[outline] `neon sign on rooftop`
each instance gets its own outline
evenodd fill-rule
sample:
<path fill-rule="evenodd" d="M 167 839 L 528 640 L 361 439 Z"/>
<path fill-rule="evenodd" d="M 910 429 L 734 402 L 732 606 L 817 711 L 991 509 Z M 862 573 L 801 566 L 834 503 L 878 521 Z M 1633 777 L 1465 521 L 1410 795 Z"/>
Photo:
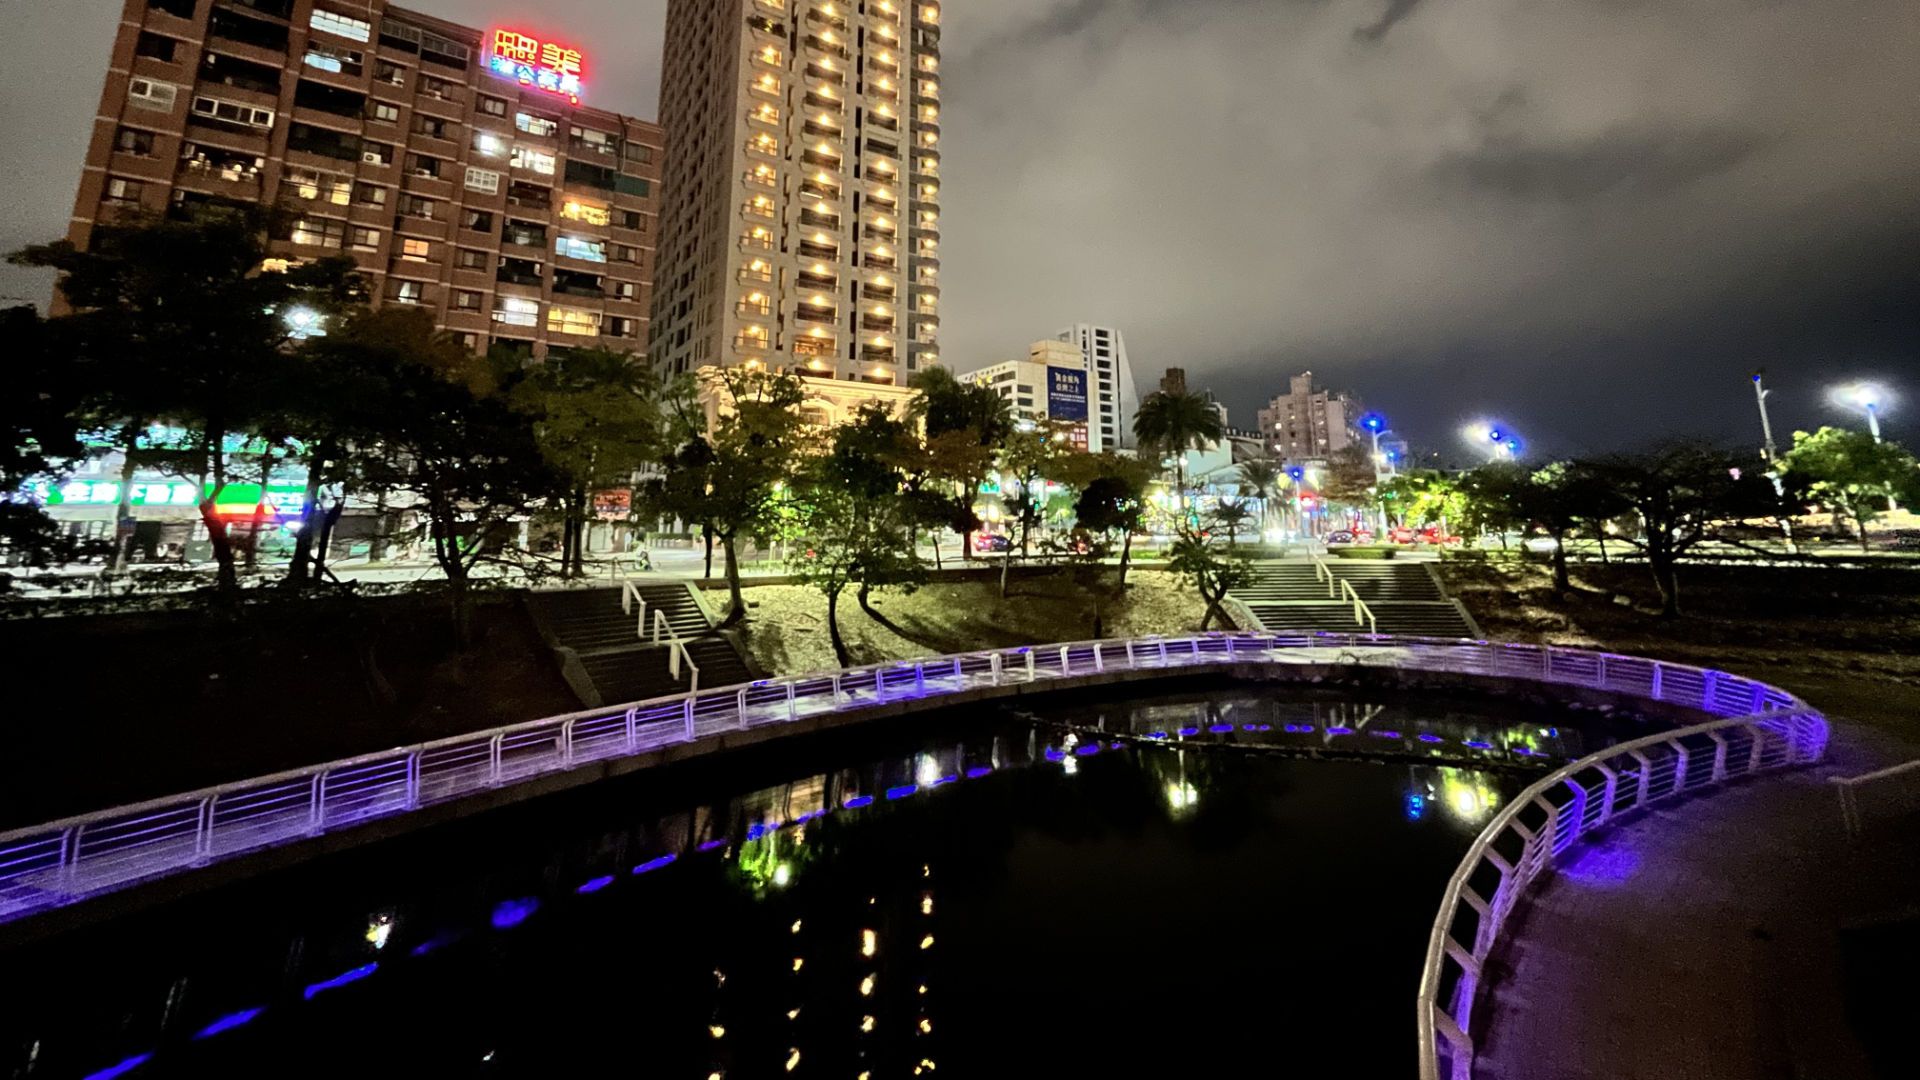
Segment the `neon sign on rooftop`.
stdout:
<path fill-rule="evenodd" d="M 577 106 L 582 90 L 582 53 L 578 50 L 539 40 L 513 30 L 495 29 L 488 40 L 488 66 L 495 74 L 516 80 L 520 84 L 564 96 Z"/>

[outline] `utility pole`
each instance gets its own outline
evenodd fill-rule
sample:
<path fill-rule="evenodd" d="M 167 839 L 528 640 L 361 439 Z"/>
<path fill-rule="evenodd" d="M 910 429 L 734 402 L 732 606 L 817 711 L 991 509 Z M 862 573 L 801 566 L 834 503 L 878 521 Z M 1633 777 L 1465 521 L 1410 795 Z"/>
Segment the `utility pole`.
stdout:
<path fill-rule="evenodd" d="M 1768 466 L 1767 476 L 1772 482 L 1777 498 L 1782 504 L 1783 511 L 1785 500 L 1784 487 L 1777 464 L 1777 446 L 1773 436 L 1766 399 L 1771 392 L 1764 388 L 1763 370 L 1756 370 L 1752 377 L 1763 434 L 1763 458 Z M 1791 514 L 1782 513 L 1781 522 L 1786 547 L 1788 554 L 1798 554 L 1793 536 Z"/>

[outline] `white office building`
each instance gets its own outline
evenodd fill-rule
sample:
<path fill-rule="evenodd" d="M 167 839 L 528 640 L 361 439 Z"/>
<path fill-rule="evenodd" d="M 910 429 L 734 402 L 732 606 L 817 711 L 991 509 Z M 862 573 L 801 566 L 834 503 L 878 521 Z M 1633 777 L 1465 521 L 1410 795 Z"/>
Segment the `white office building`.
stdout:
<path fill-rule="evenodd" d="M 1121 332 L 1114 328 L 1078 323 L 1060 332 L 1055 339 L 1077 346 L 1084 358 L 1092 383 L 1090 400 L 1089 443 L 1092 451 L 1135 447 L 1132 425 L 1140 401 Z"/>
<path fill-rule="evenodd" d="M 1033 343 L 1024 359 L 1004 361 L 956 376 L 961 380 L 994 389 L 1009 405 L 1016 420 L 1067 424 L 1075 445 L 1094 453 L 1101 449 L 1092 432 L 1091 385 L 1084 356 L 1078 348 L 1057 338 Z"/>

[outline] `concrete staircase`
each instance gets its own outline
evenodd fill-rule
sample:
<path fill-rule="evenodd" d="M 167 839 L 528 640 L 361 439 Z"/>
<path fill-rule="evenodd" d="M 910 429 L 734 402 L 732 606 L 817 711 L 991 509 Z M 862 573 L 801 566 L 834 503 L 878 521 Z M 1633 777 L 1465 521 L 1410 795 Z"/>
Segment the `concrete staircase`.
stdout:
<path fill-rule="evenodd" d="M 1332 559 L 1327 564 L 1337 580 L 1347 582 L 1374 613 L 1379 633 L 1478 638 L 1478 631 L 1458 601 L 1449 598 L 1425 564 Z M 1329 596 L 1328 584 L 1311 561 L 1259 563 L 1254 583 L 1229 595 L 1243 603 L 1265 631 L 1303 630 L 1348 632 L 1367 628 L 1356 622 L 1351 602 Z"/>
<path fill-rule="evenodd" d="M 689 689 L 689 674 L 685 670 L 676 678 L 670 670 L 670 646 L 651 642 L 657 612 L 663 614 L 667 627 L 683 641 L 689 657 L 699 669 L 699 686 L 704 689 L 752 680 L 754 674 L 731 640 L 715 630 L 712 621 L 686 582 L 660 582 L 636 585 L 646 604 L 645 639 L 641 639 L 637 614 L 623 610 L 621 588 L 583 589 L 531 593 L 527 602 L 542 633 L 559 656 L 564 674 L 584 704 L 591 707 L 671 695 Z"/>

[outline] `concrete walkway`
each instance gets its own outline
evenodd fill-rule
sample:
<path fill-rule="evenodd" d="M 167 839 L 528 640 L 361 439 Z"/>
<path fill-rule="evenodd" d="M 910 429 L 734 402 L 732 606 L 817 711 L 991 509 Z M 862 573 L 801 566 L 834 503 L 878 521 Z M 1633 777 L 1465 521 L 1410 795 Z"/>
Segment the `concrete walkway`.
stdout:
<path fill-rule="evenodd" d="M 1898 752 L 1856 728 L 1836 723 L 1833 757 L 1818 769 L 1743 784 L 1636 818 L 1582 851 L 1537 893 L 1494 958 L 1492 991 L 1477 1019 L 1482 1038 L 1474 1075 L 1488 1080 L 1765 1080 L 1776 1078 L 1864 1079 L 1878 1075 L 1845 1011 L 1841 935 L 1845 929 L 1920 915 L 1920 830 L 1888 820 L 1855 843 L 1846 838 L 1828 777 L 1868 771 Z M 1895 992 L 1912 995 L 1910 975 Z"/>

